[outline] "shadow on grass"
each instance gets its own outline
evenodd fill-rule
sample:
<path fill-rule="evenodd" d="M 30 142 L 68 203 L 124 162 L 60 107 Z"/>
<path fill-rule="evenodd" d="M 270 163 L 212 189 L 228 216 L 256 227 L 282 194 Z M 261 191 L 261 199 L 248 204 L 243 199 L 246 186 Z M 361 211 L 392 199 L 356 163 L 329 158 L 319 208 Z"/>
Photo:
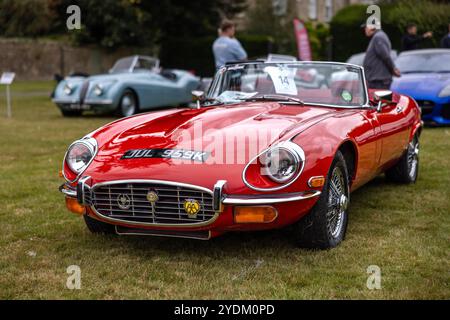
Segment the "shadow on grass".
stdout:
<path fill-rule="evenodd" d="M 213 256 L 219 260 L 233 258 L 243 259 L 248 260 L 250 251 L 254 255 L 264 255 L 269 254 L 275 250 L 281 253 L 290 250 L 298 250 L 291 238 L 287 229 L 281 229 L 279 230 L 245 232 L 230 232 L 216 238 L 206 241 L 177 238 L 161 237 L 152 237 L 124 236 L 117 239 L 119 243 L 130 249 L 128 253 L 140 257 L 149 257 L 161 254 L 169 254 L 176 259 L 179 256 L 194 256 L 200 259 Z M 113 235 L 110 239 L 116 242 Z"/>

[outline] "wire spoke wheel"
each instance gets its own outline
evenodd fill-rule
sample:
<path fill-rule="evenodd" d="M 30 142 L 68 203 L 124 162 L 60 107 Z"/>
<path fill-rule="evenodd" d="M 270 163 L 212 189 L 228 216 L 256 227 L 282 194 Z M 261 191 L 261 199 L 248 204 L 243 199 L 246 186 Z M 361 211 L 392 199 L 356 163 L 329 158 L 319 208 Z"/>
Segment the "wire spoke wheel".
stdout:
<path fill-rule="evenodd" d="M 298 245 L 305 248 L 320 249 L 327 249 L 335 247 L 341 243 L 345 237 L 348 219 L 348 210 L 350 198 L 349 175 L 345 158 L 342 152 L 338 150 L 330 166 L 322 192 L 314 206 L 309 213 L 302 218 L 296 225 L 297 239 Z"/>
<path fill-rule="evenodd" d="M 416 175 L 418 166 L 419 146 L 419 142 L 417 138 L 414 138 L 409 144 L 407 154 L 407 158 L 409 170 L 409 175 L 413 180 Z"/>
<path fill-rule="evenodd" d="M 347 189 L 342 171 L 339 167 L 334 167 L 329 183 L 330 191 L 328 195 L 328 210 L 326 215 L 327 217 L 327 226 L 329 233 L 332 237 L 337 238 L 341 232 L 342 228 L 344 224 L 344 216 L 348 206 L 349 197 L 349 193 Z"/>

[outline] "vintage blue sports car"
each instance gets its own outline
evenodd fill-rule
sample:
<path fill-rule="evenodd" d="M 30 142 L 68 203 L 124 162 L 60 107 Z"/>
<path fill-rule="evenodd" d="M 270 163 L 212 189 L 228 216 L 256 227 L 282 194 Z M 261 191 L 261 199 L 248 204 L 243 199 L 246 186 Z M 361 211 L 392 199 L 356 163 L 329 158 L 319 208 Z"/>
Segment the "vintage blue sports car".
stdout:
<path fill-rule="evenodd" d="M 115 113 L 120 116 L 130 116 L 140 111 L 155 108 L 189 104 L 192 100 L 191 91 L 197 89 L 200 84 L 200 79 L 187 71 L 171 69 L 161 69 L 157 58 L 137 56 L 126 57 L 118 60 L 108 74 L 97 75 L 88 77 L 78 76 L 67 77 L 59 82 L 54 92 L 52 101 L 58 106 L 64 116 L 79 116 L 86 110 L 92 110 L 97 113 Z"/>
<path fill-rule="evenodd" d="M 422 111 L 422 119 L 430 124 L 441 125 L 450 125 L 450 49 L 424 49 L 420 50 L 407 51 L 400 54 L 395 63 L 403 75 L 399 78 L 395 78 L 391 86 L 391 90 L 408 95 L 415 99 Z"/>

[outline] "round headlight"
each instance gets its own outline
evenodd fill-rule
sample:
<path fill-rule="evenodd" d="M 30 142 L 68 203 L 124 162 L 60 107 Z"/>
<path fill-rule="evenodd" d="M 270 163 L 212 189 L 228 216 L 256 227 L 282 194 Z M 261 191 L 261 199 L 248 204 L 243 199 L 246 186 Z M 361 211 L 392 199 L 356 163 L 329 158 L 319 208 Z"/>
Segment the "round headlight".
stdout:
<path fill-rule="evenodd" d="M 87 141 L 79 141 L 72 144 L 67 152 L 65 161 L 69 167 L 74 173 L 79 174 L 84 171 L 91 161 L 95 154 L 95 145 Z"/>
<path fill-rule="evenodd" d="M 98 85 L 95 85 L 94 89 L 94 93 L 98 96 L 101 96 L 103 93 L 103 86 L 100 84 L 96 84 Z"/>
<path fill-rule="evenodd" d="M 269 178 L 278 183 L 284 183 L 292 179 L 300 169 L 301 161 L 298 156 L 294 152 L 287 148 L 283 147 L 276 147 L 269 150 L 262 155 L 260 159 L 262 167 L 262 173 L 270 177 Z"/>
<path fill-rule="evenodd" d="M 242 178 L 245 185 L 254 190 L 261 191 L 273 191 L 285 188 L 294 183 L 301 174 L 305 166 L 306 160 L 304 150 L 298 145 L 291 141 L 283 141 L 267 149 L 249 161 L 243 171 Z M 273 182 L 277 183 L 274 186 Z"/>
<path fill-rule="evenodd" d="M 67 83 L 64 85 L 64 89 L 63 90 L 66 95 L 68 95 L 72 94 L 73 90 L 73 86 L 69 83 Z"/>

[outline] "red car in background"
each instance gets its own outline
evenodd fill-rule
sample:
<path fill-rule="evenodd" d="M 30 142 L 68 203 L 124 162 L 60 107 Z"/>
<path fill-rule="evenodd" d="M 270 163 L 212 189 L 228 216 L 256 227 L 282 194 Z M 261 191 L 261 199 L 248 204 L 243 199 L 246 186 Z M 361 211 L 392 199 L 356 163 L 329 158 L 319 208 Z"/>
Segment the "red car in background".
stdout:
<path fill-rule="evenodd" d="M 199 101 L 195 108 L 181 108 L 147 113 L 121 119 L 105 126 L 72 143 L 63 160 L 63 174 L 66 180 L 59 190 L 64 193 L 69 210 L 82 215 L 90 231 L 126 235 L 148 235 L 206 239 L 231 231 L 246 231 L 279 228 L 291 225 L 299 246 L 324 249 L 337 246 L 344 238 L 347 226 L 350 193 L 383 172 L 391 180 L 403 183 L 413 183 L 417 180 L 419 161 L 419 139 L 422 127 L 418 106 L 412 98 L 387 91 L 367 90 L 363 68 L 355 65 L 327 62 L 262 62 L 258 61 L 228 65 L 218 71 L 205 98 L 198 92 Z M 314 82 L 319 77 L 325 81 Z"/>

